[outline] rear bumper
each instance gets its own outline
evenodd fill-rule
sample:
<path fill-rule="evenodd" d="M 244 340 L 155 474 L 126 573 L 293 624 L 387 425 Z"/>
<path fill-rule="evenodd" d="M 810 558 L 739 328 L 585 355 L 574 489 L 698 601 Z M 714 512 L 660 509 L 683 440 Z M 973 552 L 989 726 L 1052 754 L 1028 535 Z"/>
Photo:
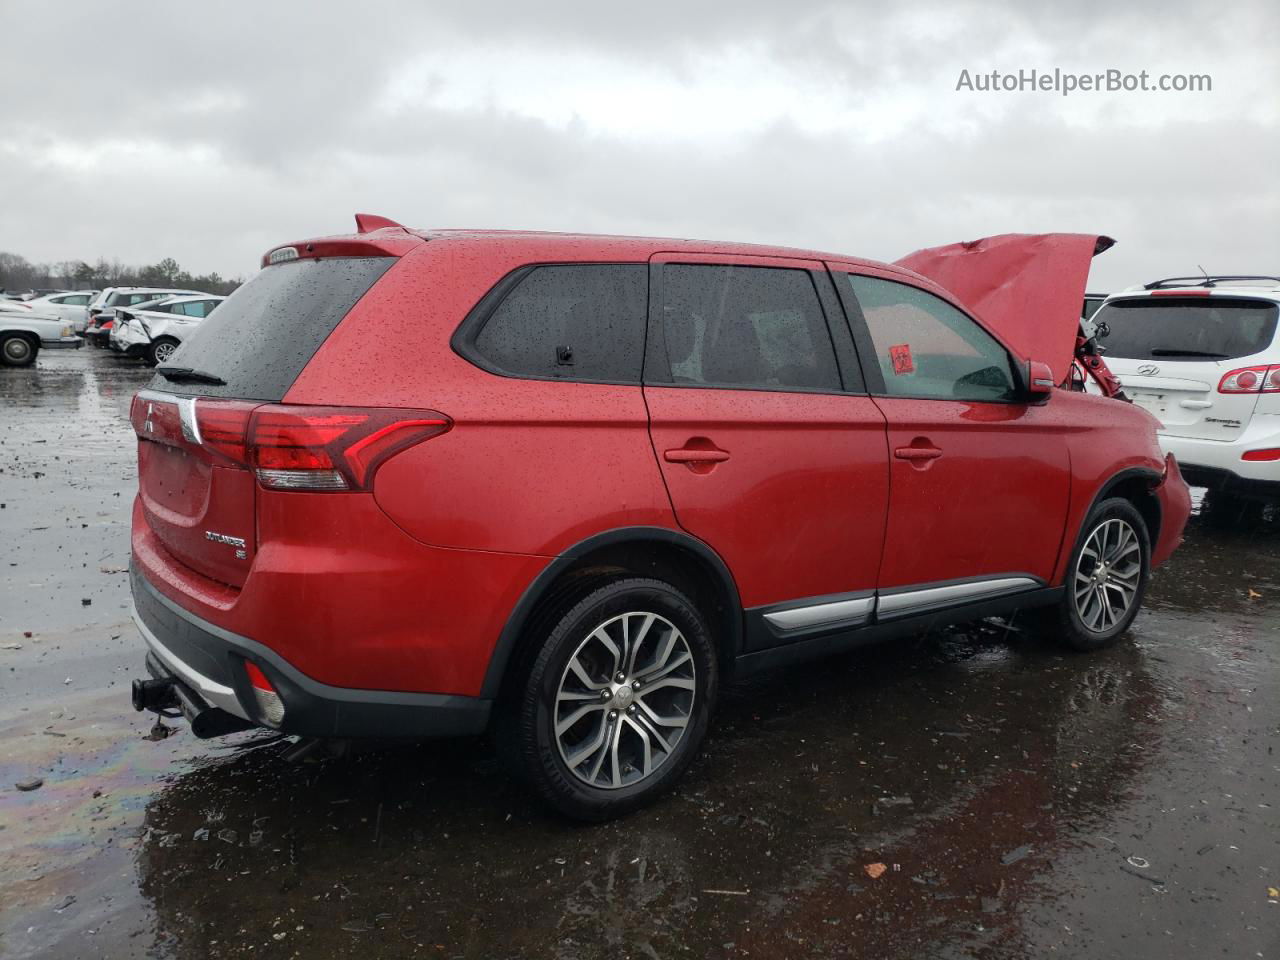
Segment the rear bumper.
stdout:
<path fill-rule="evenodd" d="M 1280 414 L 1255 414 L 1241 435 L 1229 441 L 1214 441 L 1161 434 L 1159 439 L 1163 450 L 1176 456 L 1185 476 L 1195 485 L 1217 486 L 1238 481 L 1276 485 L 1280 488 L 1280 461 L 1246 461 L 1241 458 L 1247 451 L 1280 448 Z"/>
<path fill-rule="evenodd" d="M 442 737 L 475 735 L 486 729 L 493 701 L 457 695 L 366 690 L 330 686 L 308 677 L 273 650 L 246 637 L 233 634 L 190 613 L 158 592 L 135 567 L 131 573 L 134 619 L 148 647 L 151 672 L 176 677 L 193 696 L 216 709 L 252 723 L 290 734 L 320 737 Z M 254 699 L 244 662 L 254 662 L 268 677 L 285 705 L 283 723 L 273 726 L 264 720 Z"/>

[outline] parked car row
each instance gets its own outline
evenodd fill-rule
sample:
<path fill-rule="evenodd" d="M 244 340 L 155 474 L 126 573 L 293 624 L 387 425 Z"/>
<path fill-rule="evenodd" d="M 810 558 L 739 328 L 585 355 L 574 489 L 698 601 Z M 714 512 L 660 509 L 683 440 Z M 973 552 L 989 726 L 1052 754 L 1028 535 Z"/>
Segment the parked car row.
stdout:
<path fill-rule="evenodd" d="M 96 347 L 108 348 L 110 334 L 115 322 L 116 312 L 121 309 L 159 303 L 178 296 L 209 296 L 200 292 L 183 288 L 136 287 L 113 287 L 102 290 L 87 308 L 87 327 L 84 332 L 87 339 Z"/>

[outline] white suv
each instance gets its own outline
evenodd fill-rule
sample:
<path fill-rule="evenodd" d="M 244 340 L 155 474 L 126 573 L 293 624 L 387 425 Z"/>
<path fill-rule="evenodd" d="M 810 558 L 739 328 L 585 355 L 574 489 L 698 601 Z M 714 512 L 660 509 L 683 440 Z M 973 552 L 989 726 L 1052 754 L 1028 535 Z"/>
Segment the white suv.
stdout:
<path fill-rule="evenodd" d="M 1101 340 L 1107 363 L 1133 401 L 1155 415 L 1161 423 L 1161 446 L 1176 456 L 1187 482 L 1235 496 L 1280 498 L 1280 343 L 1277 339 L 1277 319 L 1280 312 L 1280 278 L 1261 276 L 1170 278 L 1111 295 L 1091 319 L 1108 330 Z"/>

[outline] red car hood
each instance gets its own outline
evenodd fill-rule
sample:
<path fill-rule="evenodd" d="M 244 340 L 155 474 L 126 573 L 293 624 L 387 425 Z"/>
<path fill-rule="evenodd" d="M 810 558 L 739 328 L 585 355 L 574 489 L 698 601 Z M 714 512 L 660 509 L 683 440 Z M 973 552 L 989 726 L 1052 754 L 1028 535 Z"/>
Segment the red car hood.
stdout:
<path fill-rule="evenodd" d="M 1066 378 L 1073 357 L 1091 259 L 1112 246 L 1115 241 L 1106 236 L 1058 233 L 1054 234 L 1007 234 L 916 251 L 895 263 L 938 283 L 1000 334 L 1022 357 L 1047 363 L 1059 383 Z"/>

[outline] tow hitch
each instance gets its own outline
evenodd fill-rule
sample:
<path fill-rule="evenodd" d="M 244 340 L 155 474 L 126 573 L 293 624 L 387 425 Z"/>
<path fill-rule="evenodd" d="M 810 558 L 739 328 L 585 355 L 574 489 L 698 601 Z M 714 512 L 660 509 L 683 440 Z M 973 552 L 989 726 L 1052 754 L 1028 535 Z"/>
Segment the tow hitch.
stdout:
<path fill-rule="evenodd" d="M 179 701 L 175 690 L 176 682 L 173 678 L 163 678 L 159 679 L 136 679 L 132 680 L 131 696 L 134 709 L 140 712 L 147 709 L 165 716 L 165 711 L 179 709 Z"/>
<path fill-rule="evenodd" d="M 146 710 L 157 714 L 157 728 L 163 728 L 162 718 L 175 719 L 181 716 L 186 718 L 194 735 L 203 740 L 253 728 L 254 724 L 219 708 L 212 706 L 195 694 L 176 677 L 167 675 L 154 659 L 154 655 L 148 655 L 147 664 L 153 678 L 132 680 L 131 697 L 134 708 L 140 712 Z M 161 739 L 164 735 L 156 736 L 159 730 L 153 729 L 153 739 Z"/>

